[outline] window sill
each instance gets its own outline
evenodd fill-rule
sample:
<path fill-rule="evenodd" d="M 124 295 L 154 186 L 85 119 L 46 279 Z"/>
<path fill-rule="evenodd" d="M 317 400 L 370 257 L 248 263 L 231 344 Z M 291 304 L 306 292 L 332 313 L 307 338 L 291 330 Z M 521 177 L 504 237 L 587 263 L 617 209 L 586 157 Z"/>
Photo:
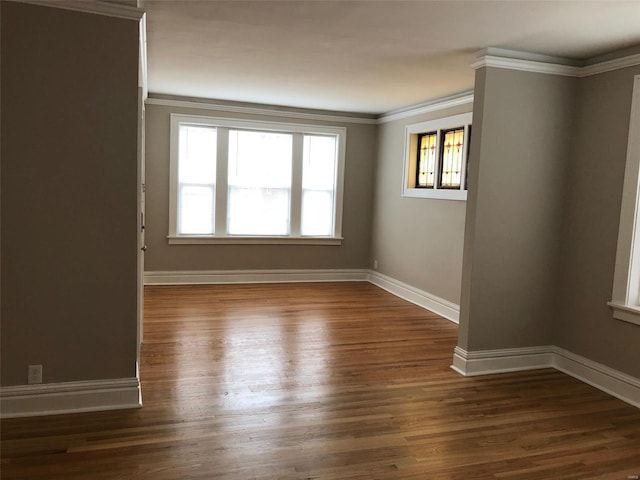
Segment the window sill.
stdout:
<path fill-rule="evenodd" d="M 438 199 L 445 200 L 467 201 L 467 190 L 451 190 L 439 189 L 435 190 L 431 189 L 413 188 L 408 188 L 403 191 L 403 197 Z"/>
<path fill-rule="evenodd" d="M 624 305 L 612 302 L 608 302 L 608 304 L 613 310 L 613 317 L 616 319 L 631 323 L 636 325 L 640 325 L 640 306 L 636 307 L 634 306 Z"/>
<path fill-rule="evenodd" d="M 191 236 L 182 235 L 178 236 L 167 236 L 169 245 L 182 245 L 191 244 L 200 245 L 207 244 L 230 245 L 341 245 L 343 237 L 290 237 L 268 236 L 229 236 L 223 237 L 201 236 Z"/>

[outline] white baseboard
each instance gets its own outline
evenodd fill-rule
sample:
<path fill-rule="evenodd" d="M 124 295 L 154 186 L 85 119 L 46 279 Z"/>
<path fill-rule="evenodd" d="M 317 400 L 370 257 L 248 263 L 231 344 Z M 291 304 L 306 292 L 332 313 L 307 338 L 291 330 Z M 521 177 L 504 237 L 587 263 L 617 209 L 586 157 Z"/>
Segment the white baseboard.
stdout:
<path fill-rule="evenodd" d="M 144 274 L 144 285 L 178 285 L 201 284 L 268 283 L 319 282 L 354 281 L 367 281 L 397 296 L 440 315 L 445 318 L 457 323 L 459 318 L 459 306 L 453 303 L 378 272 L 365 269 L 301 269 L 297 270 L 238 270 L 216 271 L 149 271 Z"/>
<path fill-rule="evenodd" d="M 566 350 L 558 347 L 554 347 L 554 352 L 553 367 L 573 377 L 597 388 L 630 404 L 640 408 L 640 379 L 631 376 L 619 371 Z"/>
<path fill-rule="evenodd" d="M 541 346 L 535 347 L 494 350 L 489 350 L 469 352 L 459 347 L 455 347 L 452 368 L 464 376 L 473 376 L 545 368 L 552 367 L 553 346 Z"/>
<path fill-rule="evenodd" d="M 136 377 L 120 379 L 71 382 L 1 387 L 0 392 L 0 417 L 5 418 L 48 415 L 68 413 L 93 412 L 98 411 L 135 408 L 142 407 L 140 382 Z"/>
<path fill-rule="evenodd" d="M 556 346 L 550 345 L 546 346 L 496 350 L 489 350 L 469 352 L 459 347 L 454 350 L 452 369 L 465 376 L 474 376 L 546 368 L 554 368 L 622 400 L 632 405 L 640 408 L 640 380 L 596 362 Z"/>
<path fill-rule="evenodd" d="M 368 269 L 302 269 L 298 270 L 239 270 L 217 271 L 154 271 L 144 272 L 144 285 L 167 285 L 212 284 L 257 283 L 277 283 L 310 282 L 359 281 L 366 281 L 368 277 Z"/>
<path fill-rule="evenodd" d="M 453 303 L 388 276 L 375 271 L 369 271 L 368 281 L 373 284 L 401 298 L 431 311 L 455 323 L 459 323 L 459 305 Z"/>

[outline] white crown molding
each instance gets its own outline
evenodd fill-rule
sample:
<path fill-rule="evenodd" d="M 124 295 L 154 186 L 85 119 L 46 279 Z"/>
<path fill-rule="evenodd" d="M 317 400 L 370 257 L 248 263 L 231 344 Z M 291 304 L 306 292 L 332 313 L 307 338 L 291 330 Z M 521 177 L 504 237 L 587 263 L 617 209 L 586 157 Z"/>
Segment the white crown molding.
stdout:
<path fill-rule="evenodd" d="M 580 78 L 612 71 L 633 66 L 640 65 L 640 54 L 636 54 L 618 59 L 611 60 L 586 66 L 580 66 L 568 65 L 531 60 L 509 58 L 490 55 L 484 55 L 479 57 L 475 62 L 471 64 L 472 68 L 477 69 L 485 67 L 489 67 L 546 74 L 574 77 Z"/>
<path fill-rule="evenodd" d="M 186 100 L 165 99 L 149 97 L 146 101 L 146 105 L 156 105 L 182 108 L 208 110 L 231 113 L 238 113 L 252 115 L 258 115 L 288 118 L 317 121 L 324 121 L 344 123 L 367 124 L 377 124 L 378 120 L 374 118 L 356 117 L 315 113 L 311 113 L 255 107 L 249 107 L 192 101 Z"/>
<path fill-rule="evenodd" d="M 582 67 L 580 76 L 584 77 L 608 72 L 638 65 L 640 65 L 640 54 L 633 55 L 594 64 Z"/>
<path fill-rule="evenodd" d="M 545 346 L 510 349 L 475 351 L 469 352 L 459 347 L 454 350 L 452 369 L 464 376 L 474 376 L 548 368 L 554 368 L 573 377 L 637 407 L 640 407 L 640 380 L 624 373 L 556 346 L 549 345 Z"/>
<path fill-rule="evenodd" d="M 238 270 L 216 271 L 154 271 L 144 272 L 144 285 L 177 285 L 200 284 L 224 284 L 247 283 L 279 283 L 312 282 L 357 281 L 366 281 L 368 277 L 368 269 L 302 269 L 298 270 Z"/>
<path fill-rule="evenodd" d="M 473 90 L 462 94 L 443 98 L 429 103 L 417 105 L 403 109 L 389 112 L 381 115 L 378 119 L 378 123 L 386 123 L 397 120 L 437 111 L 468 104 L 472 104 L 474 99 Z"/>
<path fill-rule="evenodd" d="M 0 418 L 6 418 L 87 412 L 134 408 L 142 407 L 141 389 L 138 377 L 120 379 L 69 382 L 31 385 L 9 386 L 0 388 Z"/>
<path fill-rule="evenodd" d="M 455 323 L 459 323 L 459 306 L 449 301 L 432 294 L 409 285 L 389 276 L 380 273 L 376 271 L 370 271 L 368 278 L 369 282 L 393 294 L 398 297 L 408 301 L 437 314 Z"/>
<path fill-rule="evenodd" d="M 135 20 L 140 21 L 144 14 L 144 10 L 124 5 L 115 4 L 94 0 L 8 0 L 19 3 L 23 3 L 68 10 L 83 12 L 119 18 Z"/>
<path fill-rule="evenodd" d="M 575 77 L 579 77 L 581 67 L 529 60 L 498 57 L 490 55 L 486 55 L 476 60 L 471 66 L 474 70 L 485 67 L 489 67 L 530 72 Z"/>

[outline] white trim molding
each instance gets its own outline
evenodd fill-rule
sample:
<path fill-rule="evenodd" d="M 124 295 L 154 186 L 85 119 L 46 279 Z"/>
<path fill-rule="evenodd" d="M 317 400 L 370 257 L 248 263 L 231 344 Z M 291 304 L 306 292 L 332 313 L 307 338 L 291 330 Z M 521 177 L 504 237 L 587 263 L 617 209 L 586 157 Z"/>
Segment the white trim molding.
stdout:
<path fill-rule="evenodd" d="M 368 277 L 369 282 L 389 292 L 398 297 L 408 301 L 437 314 L 455 323 L 459 323 L 459 305 L 453 303 L 449 301 L 427 292 L 419 289 L 376 271 L 370 271 Z"/>
<path fill-rule="evenodd" d="M 414 105 L 381 114 L 375 118 L 363 116 L 355 116 L 309 112 L 302 112 L 280 108 L 269 108 L 269 106 L 244 106 L 230 105 L 218 103 L 214 100 L 171 99 L 152 97 L 146 98 L 146 104 L 171 107 L 206 110 L 227 113 L 240 113 L 245 114 L 288 118 L 292 119 L 346 123 L 376 125 L 428 113 L 435 112 L 462 105 L 469 105 L 473 103 L 474 96 L 473 91 L 466 91 L 461 93 Z"/>
<path fill-rule="evenodd" d="M 449 96 L 438 99 L 431 102 L 416 105 L 382 114 L 378 119 L 378 123 L 385 123 L 419 115 L 442 110 L 462 105 L 472 104 L 474 99 L 473 91 L 466 91 L 459 94 Z"/>
<path fill-rule="evenodd" d="M 340 245 L 342 241 L 342 231 L 344 180 L 346 157 L 347 127 L 238 119 L 223 117 L 211 117 L 170 113 L 169 203 L 168 244 L 219 243 L 229 244 L 284 243 L 294 243 L 324 245 Z M 234 187 L 230 170 L 233 165 L 233 155 L 229 146 L 232 133 L 238 129 L 254 130 L 258 132 L 273 132 L 286 134 L 290 140 L 290 182 L 288 186 L 279 186 L 288 190 L 289 208 L 285 231 L 279 236 L 244 235 L 229 231 L 231 226 L 231 211 L 228 207 Z M 334 140 L 333 163 L 325 164 L 332 169 L 333 183 L 324 187 L 331 198 L 330 211 L 331 220 L 327 234 L 320 240 L 316 237 L 303 237 L 303 231 L 305 213 L 303 207 L 304 148 L 306 136 L 324 135 Z M 206 147 L 209 155 L 209 163 L 213 171 L 206 180 L 196 184 L 187 182 L 178 175 L 183 156 L 187 136 L 183 138 L 183 128 L 203 128 L 212 133 L 213 138 Z M 196 236 L 180 231 L 181 201 L 183 188 L 189 188 L 195 185 L 208 193 L 208 204 L 210 211 L 200 220 L 209 231 L 204 234 Z"/>
<path fill-rule="evenodd" d="M 259 236 L 233 236 L 219 237 L 211 236 L 167 235 L 168 244 L 173 245 L 198 244 L 199 245 L 207 244 L 240 245 L 336 245 L 341 245 L 344 237 L 301 237 Z"/>
<path fill-rule="evenodd" d="M 470 130 L 473 119 L 472 111 L 442 118 L 405 125 L 405 139 L 402 187 L 402 196 L 405 197 L 463 201 L 467 201 L 466 179 L 468 143 L 470 139 Z M 444 130 L 463 128 L 463 141 L 460 186 L 456 189 L 440 188 L 438 184 L 442 171 L 442 152 L 441 143 L 444 142 L 441 134 Z M 434 178 L 432 188 L 416 188 L 416 173 L 419 168 L 417 158 L 419 135 L 423 133 L 432 133 L 436 133 L 436 150 L 437 154 L 434 166 Z"/>
<path fill-rule="evenodd" d="M 180 285 L 203 284 L 267 283 L 321 282 L 354 281 L 367 281 L 369 271 L 365 269 L 309 269 L 289 270 L 279 269 L 277 270 L 245 270 L 191 271 L 155 271 L 145 272 L 144 279 L 145 285 Z"/>
<path fill-rule="evenodd" d="M 635 75 L 634 80 L 634 85 L 632 98 L 625 172 L 623 183 L 622 197 L 612 293 L 612 299 L 608 304 L 613 310 L 613 317 L 620 320 L 640 325 L 640 177 L 640 75 Z"/>
<path fill-rule="evenodd" d="M 378 120 L 375 118 L 351 116 L 345 115 L 301 112 L 292 110 L 269 108 L 266 106 L 240 106 L 215 103 L 215 99 L 210 102 L 205 101 L 169 99 L 150 97 L 146 101 L 146 105 L 153 105 L 182 108 L 206 110 L 219 112 L 232 113 L 240 113 L 250 115 L 256 115 L 318 121 L 323 121 L 343 123 L 368 124 L 377 124 Z"/>
<path fill-rule="evenodd" d="M 571 376 L 624 401 L 636 407 L 640 407 L 640 379 L 631 376 L 556 346 L 555 345 L 509 349 L 475 351 L 469 352 L 459 347 L 454 350 L 452 369 L 464 376 L 474 376 L 549 368 L 553 368 Z"/>
<path fill-rule="evenodd" d="M 31 4 L 41 6 L 102 15 L 119 18 L 135 20 L 139 21 L 144 14 L 144 10 L 129 6 L 94 0 L 9 0 L 14 2 Z"/>
<path fill-rule="evenodd" d="M 545 368 L 552 367 L 552 358 L 553 346 L 545 346 L 509 349 L 475 351 L 469 352 L 458 346 L 454 349 L 452 369 L 464 376 L 473 376 Z"/>
<path fill-rule="evenodd" d="M 141 389 L 138 377 L 120 379 L 70 382 L 31 385 L 9 386 L 0 388 L 0 417 L 6 418 L 88 412 L 135 408 L 142 407 Z"/>
<path fill-rule="evenodd" d="M 624 401 L 636 407 L 640 408 L 640 379 L 636 378 L 574 353 L 556 346 L 554 346 L 553 367 L 556 369 Z"/>
<path fill-rule="evenodd" d="M 383 289 L 394 295 L 439 315 L 457 324 L 459 317 L 459 305 L 419 289 L 376 271 L 365 269 L 297 269 L 289 270 L 279 269 L 277 270 L 229 270 L 207 271 L 146 271 L 144 277 L 144 285 L 172 285 L 270 283 L 323 282 L 335 282 L 366 281 Z"/>
<path fill-rule="evenodd" d="M 519 59 L 502 57 L 491 55 L 483 55 L 470 65 L 474 69 L 479 69 L 485 67 L 489 67 L 512 70 L 531 72 L 564 76 L 579 77 L 582 67 L 567 65 L 556 63 L 551 63 L 533 60 Z"/>
<path fill-rule="evenodd" d="M 574 77 L 580 78 L 612 71 L 633 66 L 640 65 L 640 54 L 631 55 L 616 59 L 601 62 L 590 65 L 577 66 L 571 61 L 567 59 L 558 59 L 558 63 L 554 63 L 535 59 L 503 57 L 498 55 L 492 55 L 482 51 L 470 66 L 474 69 L 489 67 L 530 72 L 556 75 Z"/>

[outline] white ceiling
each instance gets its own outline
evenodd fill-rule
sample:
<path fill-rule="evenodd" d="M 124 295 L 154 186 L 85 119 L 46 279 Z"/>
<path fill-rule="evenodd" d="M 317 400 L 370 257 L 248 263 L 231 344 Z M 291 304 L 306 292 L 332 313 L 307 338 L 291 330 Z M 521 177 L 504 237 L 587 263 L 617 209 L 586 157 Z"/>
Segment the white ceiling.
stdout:
<path fill-rule="evenodd" d="M 148 84 L 150 93 L 176 95 L 351 112 L 381 113 L 460 92 L 473 88 L 474 72 L 469 66 L 478 50 L 493 47 L 578 59 L 585 59 L 618 49 L 640 44 L 640 1 L 400 1 L 287 1 L 145 0 L 142 6 L 147 10 Z"/>

